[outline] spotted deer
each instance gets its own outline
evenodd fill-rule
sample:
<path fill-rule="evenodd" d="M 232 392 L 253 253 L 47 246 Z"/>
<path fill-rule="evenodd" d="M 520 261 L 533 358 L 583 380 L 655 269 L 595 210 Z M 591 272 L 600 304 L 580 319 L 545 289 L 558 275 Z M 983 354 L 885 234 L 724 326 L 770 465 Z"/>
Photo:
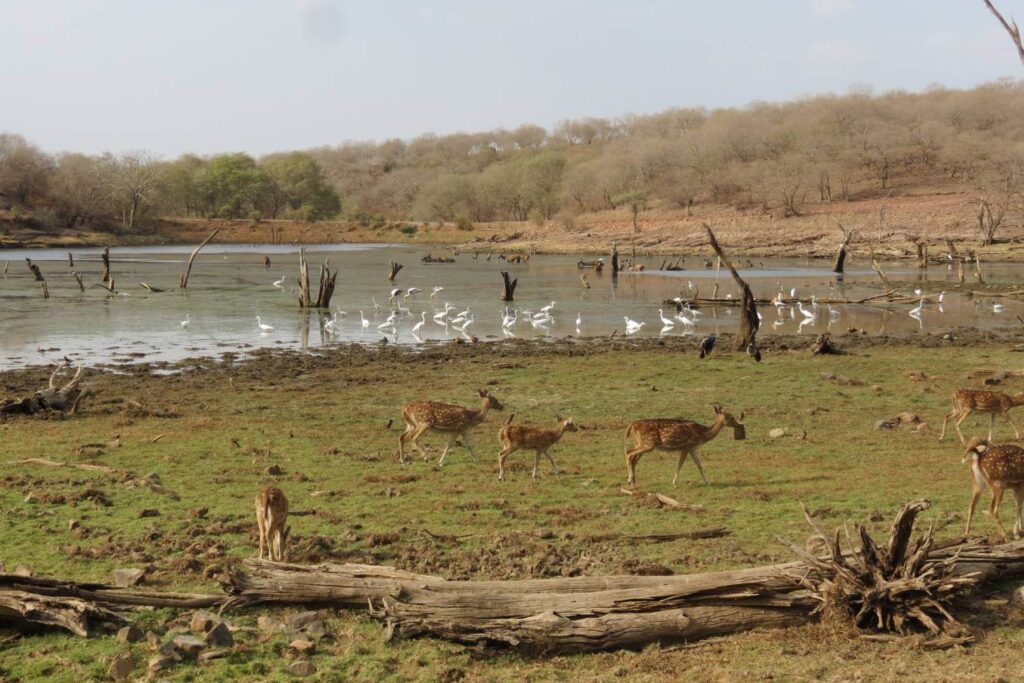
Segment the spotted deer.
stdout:
<path fill-rule="evenodd" d="M 508 424 L 501 428 L 498 437 L 502 448 L 498 457 L 499 481 L 504 480 L 504 464 L 507 457 L 516 451 L 522 449 L 534 450 L 536 454 L 532 477 L 536 479 L 540 460 L 542 454 L 548 458 L 556 475 L 560 474 L 549 450 L 567 432 L 578 432 L 577 428 L 572 417 L 562 419 L 559 415 L 557 425 L 552 430 L 524 424 Z"/>
<path fill-rule="evenodd" d="M 955 418 L 954 425 L 962 443 L 966 443 L 960 426 L 971 413 L 988 413 L 990 417 L 990 425 L 988 440 L 993 439 L 993 430 L 997 413 L 1013 426 L 1015 433 L 1015 438 L 1020 439 L 1019 432 L 1009 413 L 1010 409 L 1024 404 L 1024 393 L 1012 395 L 1001 392 L 963 389 L 954 392 L 952 410 L 945 416 L 939 440 L 944 440 L 948 420 Z"/>
<path fill-rule="evenodd" d="M 418 444 L 418 440 L 427 430 L 447 435 L 448 439 L 437 464 L 441 467 L 449 450 L 459 439 L 469 450 L 471 457 L 476 457 L 468 440 L 468 431 L 483 422 L 489 409 L 502 410 L 503 406 L 488 390 L 480 389 L 479 393 L 481 400 L 480 408 L 475 410 L 456 405 L 430 401 L 418 401 L 407 404 L 402 411 L 406 426 L 405 432 L 399 437 L 398 452 L 400 463 L 405 464 L 404 446 L 407 441 L 427 460 L 428 456 Z"/>
<path fill-rule="evenodd" d="M 275 487 L 265 487 L 260 491 L 255 500 L 256 517 L 259 537 L 259 559 L 264 559 L 264 549 L 267 548 L 270 561 L 283 561 L 285 555 L 287 540 L 291 528 L 286 526 L 288 511 L 288 501 L 283 491 Z"/>
<path fill-rule="evenodd" d="M 743 413 L 737 419 L 717 405 L 713 406 L 715 418 L 711 426 L 705 426 L 692 421 L 679 419 L 646 419 L 633 421 L 627 428 L 625 438 L 633 436 L 635 440 L 635 447 L 624 451 L 629 474 L 628 485 L 636 485 L 636 465 L 642 455 L 653 450 L 679 451 L 680 455 L 676 467 L 672 485 L 676 486 L 680 470 L 688 454 L 692 457 L 704 483 L 708 483 L 702 464 L 697 455 L 697 449 L 715 438 L 724 426 L 733 427 L 735 439 L 745 439 L 745 429 L 742 423 Z"/>
<path fill-rule="evenodd" d="M 1008 536 L 997 514 L 1005 491 L 1010 488 L 1014 493 L 1016 512 L 1014 530 L 1014 536 L 1024 533 L 1024 518 L 1022 518 L 1022 505 L 1024 505 L 1024 448 L 1009 444 L 991 444 L 982 437 L 975 437 L 969 442 L 964 458 L 964 462 L 970 462 L 973 478 L 973 487 L 969 505 L 965 536 L 970 534 L 974 512 L 978 501 L 987 488 L 991 491 L 992 498 L 990 508 L 990 513 L 1004 539 Z"/>

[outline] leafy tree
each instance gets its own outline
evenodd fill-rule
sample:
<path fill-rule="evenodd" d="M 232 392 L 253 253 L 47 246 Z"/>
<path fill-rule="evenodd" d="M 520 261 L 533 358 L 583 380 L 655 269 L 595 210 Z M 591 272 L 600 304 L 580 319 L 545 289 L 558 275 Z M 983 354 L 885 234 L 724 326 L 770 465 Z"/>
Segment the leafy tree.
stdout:
<path fill-rule="evenodd" d="M 68 153 L 58 157 L 50 188 L 50 203 L 62 224 L 68 228 L 85 225 L 98 218 L 106 218 L 109 205 L 109 177 L 107 169 L 100 159 L 76 153 Z"/>
<path fill-rule="evenodd" d="M 231 218 L 247 217 L 263 203 L 269 189 L 269 181 L 266 175 L 251 156 L 243 153 L 217 155 L 197 174 L 196 185 L 202 201 L 204 215 Z"/>
<path fill-rule="evenodd" d="M 436 219 L 446 221 L 454 220 L 459 213 L 466 213 L 473 199 L 474 192 L 473 187 L 467 177 L 454 174 L 444 174 L 433 179 L 423 185 L 417 197 L 415 213 L 419 219 L 426 220 Z"/>
<path fill-rule="evenodd" d="M 321 167 L 310 154 L 303 152 L 293 152 L 285 155 L 277 155 L 264 159 L 261 164 L 269 180 L 266 196 L 269 202 L 271 216 L 276 218 L 283 209 L 298 212 L 304 219 L 315 220 L 334 217 L 341 211 L 341 202 L 337 192 L 327 185 Z"/>

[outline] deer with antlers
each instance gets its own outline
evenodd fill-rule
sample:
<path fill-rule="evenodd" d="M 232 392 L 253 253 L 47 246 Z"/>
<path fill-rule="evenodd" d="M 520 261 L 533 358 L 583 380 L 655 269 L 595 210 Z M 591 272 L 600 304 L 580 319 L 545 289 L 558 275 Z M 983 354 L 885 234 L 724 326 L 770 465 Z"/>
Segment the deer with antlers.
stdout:
<path fill-rule="evenodd" d="M 626 429 L 625 438 L 634 437 L 635 441 L 634 449 L 625 449 L 625 456 L 629 474 L 628 485 L 636 486 L 636 465 L 642 455 L 653 450 L 678 451 L 679 455 L 672 484 L 676 486 L 680 470 L 688 455 L 693 459 L 699 471 L 704 484 L 708 483 L 702 464 L 697 453 L 698 448 L 714 439 L 725 426 L 734 428 L 734 435 L 737 440 L 745 438 L 745 429 L 742 423 L 743 412 L 738 419 L 723 410 L 721 406 L 714 405 L 715 421 L 708 427 L 689 420 L 677 419 L 643 419 L 632 422 Z"/>
<path fill-rule="evenodd" d="M 472 458 L 476 458 L 468 438 L 468 432 L 483 422 L 489 410 L 502 410 L 503 406 L 489 391 L 482 389 L 478 391 L 482 402 L 477 410 L 456 405 L 431 401 L 418 401 L 407 404 L 402 412 L 406 425 L 405 431 L 399 438 L 398 449 L 399 461 L 405 465 L 404 445 L 407 441 L 419 452 L 425 461 L 429 458 L 417 442 L 420 437 L 428 431 L 445 434 L 448 439 L 437 464 L 441 467 L 449 450 L 459 439 L 469 451 Z"/>
<path fill-rule="evenodd" d="M 540 460 L 542 454 L 547 457 L 551 464 L 556 477 L 559 472 L 549 450 L 553 445 L 559 441 L 566 432 L 574 432 L 578 431 L 572 417 L 564 419 L 557 415 L 558 422 L 555 428 L 547 429 L 525 424 L 506 424 L 499 432 L 499 441 L 502 448 L 498 457 L 499 481 L 504 480 L 504 463 L 508 456 L 518 450 L 523 449 L 534 450 L 536 456 L 531 478 L 536 479 Z"/>
<path fill-rule="evenodd" d="M 270 560 L 279 562 L 284 560 L 290 527 L 287 526 L 288 502 L 287 498 L 281 489 L 267 486 L 260 491 L 255 500 L 255 508 L 259 539 L 259 559 L 263 560 L 266 550 Z"/>
<path fill-rule="evenodd" d="M 1002 392 L 962 389 L 954 392 L 952 410 L 945 416 L 939 440 L 944 440 L 947 423 L 951 418 L 955 420 L 954 425 L 962 443 L 966 442 L 960 427 L 971 413 L 988 413 L 990 417 L 990 425 L 988 440 L 992 440 L 996 414 L 1002 417 L 1013 426 L 1015 438 L 1020 439 L 1019 432 L 1009 413 L 1010 409 L 1024 404 L 1024 393 L 1010 395 Z"/>
<path fill-rule="evenodd" d="M 982 437 L 974 437 L 968 445 L 962 462 L 970 462 L 973 478 L 973 487 L 969 505 L 965 536 L 970 534 L 974 512 L 978 501 L 987 488 L 991 491 L 992 498 L 990 508 L 990 513 L 1004 539 L 1008 536 L 997 514 L 1007 488 L 1014 492 L 1015 502 L 1015 516 L 1014 535 L 1019 536 L 1024 530 L 1024 519 L 1022 513 L 1024 502 L 1024 448 L 1009 444 L 990 444 L 988 440 Z"/>

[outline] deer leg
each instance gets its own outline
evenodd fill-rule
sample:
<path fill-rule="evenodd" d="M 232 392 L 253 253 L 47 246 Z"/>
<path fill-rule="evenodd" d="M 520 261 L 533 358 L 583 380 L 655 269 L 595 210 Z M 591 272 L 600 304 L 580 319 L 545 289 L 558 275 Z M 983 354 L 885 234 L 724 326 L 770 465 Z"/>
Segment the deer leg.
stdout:
<path fill-rule="evenodd" d="M 996 414 L 994 412 L 990 414 L 990 427 L 988 436 L 988 440 L 991 442 L 993 438 L 993 434 L 994 426 L 996 418 Z"/>
<path fill-rule="evenodd" d="M 424 461 L 428 460 L 429 456 L 418 444 L 418 439 L 426 432 L 429 427 L 426 425 L 422 425 L 415 428 L 412 433 L 407 439 L 416 450 L 420 454 Z"/>
<path fill-rule="evenodd" d="M 1015 503 L 1015 512 L 1014 537 L 1020 537 L 1020 536 L 1024 530 L 1024 520 L 1022 520 L 1022 511 L 1024 511 L 1024 487 L 1018 487 L 1013 488 Z"/>
<path fill-rule="evenodd" d="M 675 473 L 672 482 L 672 486 L 675 487 L 677 486 L 677 482 L 678 476 L 682 466 L 686 459 L 688 454 L 686 450 L 682 450 L 680 453 L 675 470 Z"/>
<path fill-rule="evenodd" d="M 628 485 L 634 485 L 635 487 L 636 481 L 635 472 L 637 463 L 639 459 L 643 454 L 653 450 L 653 447 L 636 446 L 636 448 L 626 451 L 625 456 L 629 476 L 628 481 Z"/>
<path fill-rule="evenodd" d="M 547 449 L 545 449 L 544 453 L 550 462 L 552 466 L 554 472 L 556 476 L 560 476 L 560 473 L 553 459 L 553 457 Z"/>
<path fill-rule="evenodd" d="M 991 515 L 997 526 L 1002 536 L 1004 542 L 1008 540 L 1008 536 L 999 518 L 999 510 L 1005 490 L 1004 486 L 1000 485 L 992 485 L 993 495 L 990 511 Z"/>
<path fill-rule="evenodd" d="M 534 479 L 536 479 L 539 467 L 539 464 L 541 456 L 541 451 L 536 449 L 535 454 L 535 461 L 531 477 Z"/>
<path fill-rule="evenodd" d="M 1020 440 L 1020 435 L 1018 429 L 1009 412 L 1010 411 L 1006 411 L 1003 415 L 1006 420 L 1010 423 L 1014 430 L 1015 434 L 1015 439 Z"/>
<path fill-rule="evenodd" d="M 943 441 L 945 436 L 947 424 L 950 418 L 954 418 L 958 417 L 958 412 L 955 407 L 953 410 L 946 414 L 944 418 L 941 432 L 939 441 Z"/>
<path fill-rule="evenodd" d="M 407 422 L 404 433 L 400 435 L 398 442 L 398 454 L 400 463 L 404 465 L 406 463 L 405 459 L 404 448 L 405 441 L 409 439 L 410 435 L 415 431 L 415 427 L 408 423 Z"/>
<path fill-rule="evenodd" d="M 459 435 L 461 439 L 462 443 L 469 451 L 472 460 L 475 461 L 475 453 L 468 439 L 468 433 L 464 433 Z"/>
<path fill-rule="evenodd" d="M 499 473 L 498 477 L 499 481 L 504 481 L 504 462 L 509 455 L 517 450 L 515 447 L 507 446 L 500 451 L 498 459 Z"/>
<path fill-rule="evenodd" d="M 264 521 L 261 512 L 257 506 L 256 518 L 258 530 L 259 544 L 258 559 L 263 560 L 264 555 L 266 532 Z"/>
<path fill-rule="evenodd" d="M 962 443 L 966 443 L 966 442 L 961 430 L 961 425 L 966 419 L 970 414 L 970 412 L 967 412 L 960 415 L 954 424 L 957 432 Z"/>
<path fill-rule="evenodd" d="M 976 506 L 984 489 L 976 484 L 974 485 L 969 503 L 967 520 L 965 532 L 965 536 L 969 536 Z"/>
<path fill-rule="evenodd" d="M 438 463 L 438 467 L 442 467 L 445 458 L 449 450 L 454 444 L 458 437 L 458 434 L 451 434 L 448 438 L 448 440 L 443 450 Z"/>
<path fill-rule="evenodd" d="M 697 454 L 696 449 L 690 453 L 692 458 L 697 466 L 704 484 L 708 485 L 709 483 L 705 475 L 704 469 L 700 460 Z"/>

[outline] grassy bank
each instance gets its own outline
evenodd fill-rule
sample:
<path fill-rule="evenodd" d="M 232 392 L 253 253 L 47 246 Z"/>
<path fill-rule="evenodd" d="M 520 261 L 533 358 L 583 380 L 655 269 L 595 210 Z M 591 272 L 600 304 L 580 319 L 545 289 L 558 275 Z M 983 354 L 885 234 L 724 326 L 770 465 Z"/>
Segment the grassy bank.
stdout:
<path fill-rule="evenodd" d="M 13 419 L 0 424 L 6 462 L 35 456 L 74 462 L 95 461 L 141 476 L 154 471 L 180 500 L 129 485 L 130 476 L 7 464 L 0 485 L 0 558 L 9 568 L 26 563 L 39 575 L 106 581 L 117 566 L 151 566 L 150 584 L 169 589 L 216 590 L 214 580 L 234 559 L 254 554 L 253 496 L 264 483 L 280 485 L 292 500 L 292 561 L 369 561 L 453 578 L 494 579 L 671 571 L 677 574 L 764 564 L 791 559 L 776 537 L 803 541 L 809 534 L 795 501 L 801 499 L 827 528 L 865 521 L 881 535 L 902 502 L 924 496 L 935 504 L 925 517 L 947 537 L 961 533 L 970 484 L 957 441 L 939 443 L 936 435 L 953 389 L 971 385 L 966 374 L 980 367 L 1016 368 L 1019 356 L 999 341 L 950 348 L 931 338 L 931 347 L 868 340 L 845 356 L 813 357 L 778 340 L 761 366 L 742 355 L 716 354 L 706 361 L 675 343 L 454 345 L 417 354 L 390 349 L 345 348 L 320 355 L 283 354 L 237 364 L 206 362 L 162 378 L 140 369 L 123 374 L 97 374 L 89 381 L 97 393 L 73 419 Z M 334 634 L 312 657 L 322 680 L 505 680 L 509 679 L 768 680 L 1013 679 L 1024 632 L 1023 615 L 999 604 L 971 603 L 966 620 L 979 628 L 978 643 L 967 654 L 861 642 L 823 627 L 750 634 L 696 648 L 534 659 L 474 651 L 431 640 L 384 643 L 380 627 L 363 614 L 339 614 L 329 621 Z M 684 466 L 678 490 L 670 487 L 674 455 L 644 455 L 637 472 L 641 489 L 672 495 L 704 511 L 669 511 L 619 492 L 627 477 L 621 449 L 624 426 L 636 417 L 681 416 L 710 422 L 713 402 L 745 416 L 748 440 L 734 442 L 726 432 L 703 451 L 710 486 L 701 485 L 693 463 Z M 402 469 L 393 458 L 402 403 L 425 397 L 470 404 L 481 386 L 490 389 L 507 407 L 475 432 L 476 462 L 457 448 L 442 470 L 418 460 Z M 48 634 L 0 644 L 0 680 L 87 680 L 104 677 L 109 656 L 130 650 L 143 672 L 150 646 Z M 563 477 L 542 466 L 540 479 L 530 480 L 531 454 L 514 454 L 505 482 L 496 481 L 496 430 L 513 411 L 517 419 L 553 423 L 555 414 L 573 415 L 581 428 L 553 450 Z M 254 630 L 238 634 L 239 649 L 227 660 L 172 669 L 170 680 L 287 680 L 284 636 Z M 666 533 L 717 526 L 730 529 L 725 538 L 646 545 L 587 540 L 594 535 Z M 919 414 L 935 432 L 875 431 L 874 421 L 907 411 Z M 7 395 L 21 395 L 45 383 L 45 369 L 0 374 Z M 181 625 L 168 611 L 143 614 L 144 626 L 163 632 Z M 233 625 L 254 626 L 261 609 L 228 615 Z M 988 418 L 973 418 L 966 423 L 979 433 Z M 464 536 L 457 541 L 435 540 L 427 533 Z M 440 439 L 424 438 L 436 460 Z M 993 532 L 991 520 L 981 517 L 979 532 Z M 788 432 L 777 440 L 766 435 L 775 426 Z M 906 376 L 909 371 L 924 372 L 924 382 Z M 1000 421 L 996 437 L 1013 433 Z M 1004 599 L 1006 586 L 985 597 Z"/>

